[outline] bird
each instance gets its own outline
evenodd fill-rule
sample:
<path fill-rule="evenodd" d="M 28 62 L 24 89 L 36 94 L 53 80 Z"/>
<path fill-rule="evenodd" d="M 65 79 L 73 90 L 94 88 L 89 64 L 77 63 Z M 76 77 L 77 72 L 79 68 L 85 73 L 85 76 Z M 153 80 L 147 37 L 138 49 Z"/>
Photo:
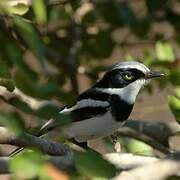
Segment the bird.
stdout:
<path fill-rule="evenodd" d="M 64 137 L 68 139 L 74 139 L 78 142 L 85 142 L 88 140 L 95 139 L 99 137 L 103 137 L 113 133 L 115 131 L 127 120 L 132 110 L 135 103 L 136 98 L 141 88 L 145 86 L 149 81 L 150 79 L 158 77 L 165 75 L 160 72 L 156 72 L 151 70 L 146 66 L 142 63 L 135 61 L 125 61 L 116 64 L 106 72 L 104 76 L 99 80 L 90 88 L 80 94 L 75 105 L 70 108 L 66 107 L 60 111 L 60 114 L 70 115 L 73 122 L 60 128 L 59 134 Z M 50 129 L 56 128 L 57 124 L 53 119 L 43 125 L 40 132 Z"/>
<path fill-rule="evenodd" d="M 104 74 L 102 78 L 97 81 L 94 85 L 80 94 L 77 99 L 76 104 L 71 107 L 66 106 L 58 113 L 65 115 L 69 115 L 73 121 L 65 125 L 59 127 L 59 123 L 52 119 L 50 120 L 42 126 L 37 136 L 41 136 L 51 130 L 58 128 L 58 135 L 68 139 L 74 140 L 79 143 L 87 142 L 89 140 L 106 137 L 112 134 L 120 127 L 125 123 L 131 113 L 136 100 L 136 98 L 140 91 L 151 79 L 163 76 L 163 73 L 151 70 L 145 65 L 143 63 L 136 61 L 121 61 L 114 65 Z"/>

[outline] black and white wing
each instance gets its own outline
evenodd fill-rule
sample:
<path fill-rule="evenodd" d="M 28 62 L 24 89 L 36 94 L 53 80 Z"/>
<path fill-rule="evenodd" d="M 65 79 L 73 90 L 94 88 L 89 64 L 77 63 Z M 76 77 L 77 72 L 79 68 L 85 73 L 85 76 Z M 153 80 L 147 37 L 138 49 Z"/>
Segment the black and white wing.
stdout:
<path fill-rule="evenodd" d="M 73 107 L 69 108 L 65 108 L 59 113 L 68 114 L 71 116 L 73 122 L 78 121 L 80 121 L 91 118 L 95 116 L 100 116 L 107 112 L 110 106 L 109 101 L 108 103 L 109 94 L 105 93 L 102 92 L 95 89 L 89 89 L 83 93 L 78 97 L 77 102 Z"/>
<path fill-rule="evenodd" d="M 80 94 L 80 95 L 77 99 L 77 101 L 75 105 L 70 108 L 66 107 L 60 111 L 60 113 L 70 115 L 72 122 L 82 121 L 88 119 L 92 118 L 96 116 L 101 116 L 105 114 L 108 110 L 110 106 L 110 104 L 108 101 L 110 95 L 106 93 L 99 91 L 95 89 L 90 89 Z M 60 125 L 58 124 L 60 123 L 53 121 L 55 120 L 51 119 L 45 124 L 44 124 L 40 130 L 39 135 L 41 135 L 47 132 L 48 131 L 53 129 Z"/>

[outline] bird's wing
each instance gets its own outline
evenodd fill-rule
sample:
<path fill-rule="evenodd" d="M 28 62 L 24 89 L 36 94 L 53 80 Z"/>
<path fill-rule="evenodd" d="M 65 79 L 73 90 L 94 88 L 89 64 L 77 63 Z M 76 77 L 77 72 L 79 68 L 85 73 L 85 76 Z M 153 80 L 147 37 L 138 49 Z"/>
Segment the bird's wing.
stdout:
<path fill-rule="evenodd" d="M 81 120 L 89 119 L 95 116 L 100 116 L 107 112 L 110 106 L 110 103 L 108 102 L 109 94 L 107 94 L 103 92 L 98 91 L 94 89 L 90 89 L 80 94 L 80 95 L 77 99 L 77 101 L 75 105 L 70 108 L 66 107 L 61 110 L 60 113 L 70 115 L 72 122 L 83 121 Z M 59 126 L 59 123 L 52 119 L 45 123 L 40 130 L 38 135 L 41 135 Z"/>
<path fill-rule="evenodd" d="M 73 122 L 78 121 L 80 121 L 91 118 L 95 116 L 100 116 L 107 112 L 110 106 L 110 104 L 108 101 L 108 99 L 109 95 L 105 93 L 98 91 L 94 89 L 89 89 L 83 93 L 78 97 L 77 102 L 73 107 L 69 108 L 65 108 L 59 113 L 67 114 L 71 116 Z"/>

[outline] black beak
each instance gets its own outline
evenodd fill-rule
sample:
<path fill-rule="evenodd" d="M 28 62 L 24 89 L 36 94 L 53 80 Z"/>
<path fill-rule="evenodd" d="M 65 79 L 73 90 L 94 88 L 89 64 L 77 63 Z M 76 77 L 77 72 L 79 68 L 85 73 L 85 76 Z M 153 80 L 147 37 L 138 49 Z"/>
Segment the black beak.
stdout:
<path fill-rule="evenodd" d="M 166 75 L 160 72 L 151 71 L 146 75 L 146 79 L 150 79 L 160 77 Z"/>

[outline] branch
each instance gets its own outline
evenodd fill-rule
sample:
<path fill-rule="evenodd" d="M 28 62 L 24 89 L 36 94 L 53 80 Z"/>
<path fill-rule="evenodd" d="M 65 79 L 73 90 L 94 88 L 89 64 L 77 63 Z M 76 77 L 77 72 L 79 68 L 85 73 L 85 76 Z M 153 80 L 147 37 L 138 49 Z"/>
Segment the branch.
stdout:
<path fill-rule="evenodd" d="M 122 136 L 131 137 L 142 141 L 150 145 L 154 148 L 158 150 L 164 154 L 169 154 L 170 152 L 168 142 L 169 137 L 172 136 L 177 133 L 180 132 L 180 127 L 176 122 L 172 122 L 167 124 L 161 123 L 157 123 L 145 122 L 133 120 L 128 120 L 123 127 L 119 128 L 117 132 L 115 134 L 116 137 Z"/>
<path fill-rule="evenodd" d="M 5 157 L 0 157 L 0 174 L 5 174 L 10 173 L 9 170 L 9 164 L 8 166 L 9 163 L 9 159 L 11 158 Z"/>
<path fill-rule="evenodd" d="M 70 171 L 74 168 L 74 158 L 71 158 L 75 156 L 50 156 L 48 162 L 52 163 L 54 165 L 61 170 Z M 9 165 L 11 158 L 9 157 L 0 157 L 0 174 L 9 174 L 10 172 Z"/>
<path fill-rule="evenodd" d="M 174 135 L 180 132 L 180 125 L 176 122 L 175 121 L 173 122 L 164 123 L 155 121 L 147 122 L 135 120 L 131 120 L 131 119 L 125 122 L 124 126 L 118 130 L 120 134 L 121 133 L 125 133 L 125 129 L 124 131 L 123 128 L 124 127 L 130 128 L 128 129 L 133 129 L 139 132 L 140 133 L 145 134 L 157 140 L 166 146 L 168 145 L 168 139 L 169 137 Z"/>
<path fill-rule="evenodd" d="M 128 171 L 124 171 L 114 178 L 112 179 L 115 180 L 125 180 L 129 179 L 134 180 L 138 179 L 139 180 L 160 180 L 165 179 L 171 176 L 176 175 L 180 172 L 180 152 L 175 152 L 177 153 L 174 153 L 161 160 L 144 165 Z"/>
<path fill-rule="evenodd" d="M 136 155 L 129 153 L 109 153 L 104 155 L 103 156 L 103 157 L 117 167 L 118 169 L 123 170 L 127 170 L 138 167 L 139 166 L 146 165 L 144 164 L 155 162 L 160 159 L 154 157 L 144 156 Z"/>
<path fill-rule="evenodd" d="M 70 77 L 71 85 L 72 92 L 74 92 L 76 96 L 78 93 L 78 91 L 79 87 L 78 89 L 77 74 L 77 67 L 79 63 L 78 62 L 78 58 L 79 52 L 82 46 L 81 38 L 82 34 L 82 30 L 80 26 L 73 20 L 74 21 L 73 32 L 73 37 L 74 35 L 72 42 L 72 46 L 69 51 L 69 54 L 67 58 L 67 61 L 72 64 L 73 68 L 74 67 L 76 68 L 70 73 Z"/>
<path fill-rule="evenodd" d="M 69 146 L 65 144 L 57 143 L 50 141 L 31 135 L 27 133 L 23 133 L 22 135 L 18 136 L 11 132 L 6 128 L 4 127 L 0 127 L 0 144 L 8 144 L 18 146 L 20 147 L 33 148 L 41 150 L 42 152 L 47 154 L 51 156 L 50 157 L 49 161 L 55 165 L 59 168 L 63 170 L 68 170 L 73 168 L 74 166 L 74 152 Z M 9 173 L 8 164 L 9 159 L 7 158 L 0 158 L 0 174 L 5 173 Z"/>
<path fill-rule="evenodd" d="M 23 92 L 16 88 L 15 88 L 13 92 L 9 92 L 5 87 L 0 86 L 0 99 L 1 99 L 5 102 L 9 104 L 14 106 L 13 104 L 13 100 L 18 99 L 26 103 L 34 110 L 38 109 L 41 106 L 48 101 L 43 100 L 45 101 L 41 101 L 24 94 Z"/>
<path fill-rule="evenodd" d="M 140 166 L 144 165 L 148 163 L 154 162 L 158 160 L 158 158 L 152 157 L 144 157 L 142 156 L 125 153 L 119 154 L 121 153 L 109 153 L 111 154 L 107 154 L 103 155 L 104 158 L 121 170 L 127 170 Z M 73 155 L 69 156 L 50 156 L 49 161 L 50 162 L 60 169 L 63 170 L 70 170 L 75 167 L 74 166 Z M 8 162 L 9 164 L 10 157 L 0 157 L 0 174 L 10 173 L 9 172 L 9 167 Z"/>
<path fill-rule="evenodd" d="M 0 144 L 8 144 L 17 146 L 22 147 L 31 148 L 35 148 L 40 150 L 44 153 L 45 153 L 49 155 L 53 155 L 66 156 L 70 154 L 72 154 L 72 150 L 68 147 L 70 146 L 64 144 L 52 142 L 45 139 L 34 136 L 27 133 L 22 133 L 22 135 L 18 136 L 11 132 L 6 128 L 4 127 L 0 127 Z"/>

